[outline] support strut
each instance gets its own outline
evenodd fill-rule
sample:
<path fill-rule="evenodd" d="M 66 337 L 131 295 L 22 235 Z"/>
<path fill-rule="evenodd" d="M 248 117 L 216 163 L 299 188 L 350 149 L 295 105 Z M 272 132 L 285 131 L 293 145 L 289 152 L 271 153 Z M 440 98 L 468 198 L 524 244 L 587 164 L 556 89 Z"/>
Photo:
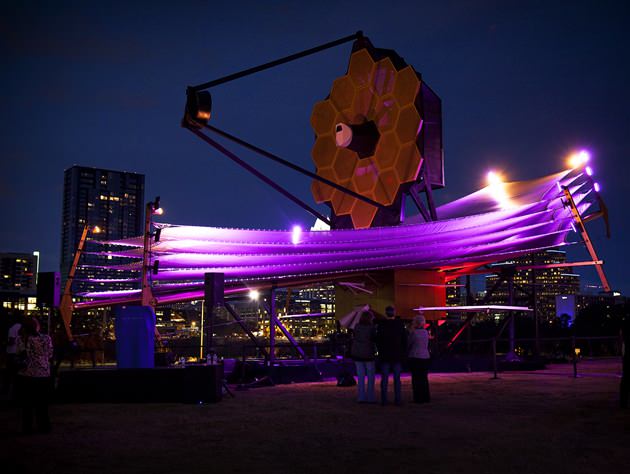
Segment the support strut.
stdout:
<path fill-rule="evenodd" d="M 329 180 L 284 159 L 278 156 L 226 132 L 208 124 L 204 124 L 205 128 L 227 139 L 276 162 L 329 186 L 366 203 L 379 208 L 386 208 L 383 205 L 334 182 Z"/>
<path fill-rule="evenodd" d="M 218 151 L 258 178 L 278 192 L 293 202 L 301 207 L 314 216 L 332 227 L 332 223 L 328 218 L 282 187 L 252 166 L 247 163 L 217 142 L 199 131 L 189 126 L 184 126 L 189 130 Z"/>
<path fill-rule="evenodd" d="M 562 189 L 564 193 L 566 200 L 564 203 L 566 207 L 569 207 L 577 227 L 577 228 L 593 262 L 601 261 L 598 257 L 594 247 L 584 224 L 584 220 L 581 215 L 576 205 L 572 195 L 567 186 L 563 186 Z M 596 263 L 595 266 L 605 292 L 610 293 L 612 290 L 603 269 L 603 265 L 600 263 Z"/>
<path fill-rule="evenodd" d="M 241 78 L 270 68 L 296 60 L 343 44 L 352 41 L 362 38 L 364 33 L 357 31 L 356 33 L 321 45 L 316 47 L 305 50 L 264 64 L 250 68 L 195 86 L 188 87 L 194 91 L 200 91 Z"/>

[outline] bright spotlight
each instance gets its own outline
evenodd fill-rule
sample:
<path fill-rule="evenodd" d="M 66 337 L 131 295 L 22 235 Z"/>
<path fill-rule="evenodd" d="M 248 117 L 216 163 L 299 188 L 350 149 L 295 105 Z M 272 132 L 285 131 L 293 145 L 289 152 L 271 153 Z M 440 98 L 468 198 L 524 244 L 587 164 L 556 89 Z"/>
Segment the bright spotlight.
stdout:
<path fill-rule="evenodd" d="M 578 152 L 571 155 L 568 160 L 568 163 L 571 168 L 577 168 L 582 166 L 586 164 L 590 159 L 590 154 L 587 150 L 582 150 Z"/>
<path fill-rule="evenodd" d="M 502 181 L 501 176 L 497 173 L 493 171 L 489 171 L 486 178 L 487 180 L 488 185 L 492 186 L 497 184 L 502 183 Z"/>
<path fill-rule="evenodd" d="M 250 300 L 255 301 L 259 299 L 260 295 L 259 291 L 254 289 L 249 291 L 249 296 Z"/>
<path fill-rule="evenodd" d="M 302 228 L 298 225 L 297 225 L 292 228 L 291 240 L 293 244 L 298 244 L 300 241 L 301 234 L 302 232 Z"/>
<path fill-rule="evenodd" d="M 601 189 L 601 187 L 599 183 L 595 182 L 594 184 L 594 188 L 595 192 L 599 193 Z"/>
<path fill-rule="evenodd" d="M 96 234 L 101 233 L 102 230 L 101 229 L 99 226 L 94 226 L 92 230 L 92 233 Z"/>
<path fill-rule="evenodd" d="M 153 212 L 154 215 L 162 215 L 164 212 L 163 208 L 159 207 L 160 208 L 155 209 Z"/>
<path fill-rule="evenodd" d="M 487 189 L 490 194 L 496 201 L 502 209 L 509 209 L 514 207 L 514 203 L 512 203 L 507 192 L 506 186 L 501 175 L 494 171 L 489 171 L 486 177 L 488 184 Z"/>
<path fill-rule="evenodd" d="M 590 176 L 594 175 L 593 174 L 593 170 L 590 166 L 586 166 L 585 170 L 587 175 Z"/>

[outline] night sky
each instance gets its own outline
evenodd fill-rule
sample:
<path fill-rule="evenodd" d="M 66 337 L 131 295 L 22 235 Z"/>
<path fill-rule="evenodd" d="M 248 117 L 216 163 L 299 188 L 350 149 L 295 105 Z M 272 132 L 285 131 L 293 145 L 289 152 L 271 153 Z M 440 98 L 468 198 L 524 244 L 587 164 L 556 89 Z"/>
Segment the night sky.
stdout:
<path fill-rule="evenodd" d="M 510 179 L 529 179 L 563 170 L 567 154 L 584 147 L 592 152 L 592 164 L 610 212 L 613 239 L 607 240 L 601 219 L 588 225 L 613 287 L 630 295 L 630 284 L 624 264 L 630 260 L 626 237 L 630 228 L 627 157 L 630 146 L 630 13 L 624 2 L 544 1 L 425 2 L 238 2 L 1 2 L 0 43 L 2 106 L 0 129 L 0 251 L 41 251 L 41 271 L 59 270 L 63 170 L 74 164 L 145 173 L 147 201 L 160 194 L 166 223 L 257 228 L 290 228 L 293 224 L 312 225 L 313 218 L 180 127 L 186 85 L 194 85 L 362 30 L 377 47 L 394 49 L 419 71 L 443 101 L 447 188 L 436 193 L 440 204 L 483 187 L 486 171 L 499 168 Z M 314 103 L 325 98 L 334 79 L 345 73 L 350 44 L 213 89 L 213 124 L 305 167 L 314 168 L 309 154 L 314 137 L 308 120 Z M 310 204 L 310 179 L 244 152 L 246 158 Z M 586 250 L 577 246 L 569 253 L 573 260 L 588 260 Z M 579 269 L 586 280 L 596 282 L 595 271 Z"/>

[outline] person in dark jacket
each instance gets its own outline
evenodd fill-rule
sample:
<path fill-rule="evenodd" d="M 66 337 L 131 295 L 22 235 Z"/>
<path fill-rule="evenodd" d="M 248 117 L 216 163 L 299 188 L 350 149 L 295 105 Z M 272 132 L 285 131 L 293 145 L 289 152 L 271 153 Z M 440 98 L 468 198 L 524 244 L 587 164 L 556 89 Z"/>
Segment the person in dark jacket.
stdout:
<path fill-rule="evenodd" d="M 393 375 L 395 404 L 399 405 L 402 403 L 401 396 L 401 385 L 400 376 L 402 368 L 402 363 L 406 355 L 407 349 L 407 332 L 404 323 L 399 317 L 395 317 L 395 312 L 393 306 L 388 306 L 385 311 L 387 318 L 378 323 L 377 328 L 376 342 L 381 372 L 381 405 L 387 405 L 388 379 L 391 371 Z"/>
<path fill-rule="evenodd" d="M 375 329 L 372 322 L 373 316 L 368 312 L 363 312 L 358 323 L 354 328 L 351 352 L 351 356 L 354 361 L 356 368 L 358 383 L 358 403 L 372 403 L 376 402 L 374 389 L 375 375 Z M 365 378 L 367 375 L 367 392 L 365 386 Z"/>

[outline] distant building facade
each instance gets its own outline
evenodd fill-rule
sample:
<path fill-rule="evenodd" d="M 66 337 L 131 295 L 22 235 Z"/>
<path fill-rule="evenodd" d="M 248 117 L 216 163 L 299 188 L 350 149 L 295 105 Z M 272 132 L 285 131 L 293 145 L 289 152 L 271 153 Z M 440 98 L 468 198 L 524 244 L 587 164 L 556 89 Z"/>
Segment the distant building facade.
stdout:
<path fill-rule="evenodd" d="M 0 304 L 5 310 L 30 311 L 35 310 L 35 302 L 37 290 L 36 281 L 38 266 L 39 252 L 27 253 L 19 253 L 9 252 L 7 253 L 0 253 Z"/>
<path fill-rule="evenodd" d="M 278 291 L 276 295 L 276 308 L 279 319 L 295 337 L 314 339 L 319 339 L 329 335 L 337 330 L 337 320 L 335 314 L 335 287 L 331 284 L 322 284 L 309 287 Z M 268 317 L 260 321 L 261 326 L 266 325 L 268 333 Z"/>
<path fill-rule="evenodd" d="M 604 314 L 600 314 L 602 318 L 611 318 L 612 309 L 616 306 L 627 304 L 628 298 L 621 295 L 617 292 L 610 294 L 564 294 L 556 296 L 556 318 L 562 321 L 565 326 L 571 326 L 580 312 L 582 310 L 592 305 L 598 305 L 604 309 Z"/>
<path fill-rule="evenodd" d="M 570 267 L 553 267 L 555 268 L 519 270 L 514 274 L 514 283 L 515 287 L 513 304 L 532 307 L 535 301 L 537 314 L 540 321 L 552 321 L 556 315 L 556 296 L 576 294 L 580 291 L 580 276 L 570 271 Z M 553 249 L 530 254 L 501 264 L 511 264 L 524 267 L 566 263 L 567 259 L 565 251 Z M 487 303 L 504 305 L 508 303 L 508 285 L 504 283 L 495 290 Z M 486 293 L 496 285 L 498 275 L 489 275 L 486 279 Z"/>
<path fill-rule="evenodd" d="M 110 240 L 141 236 L 143 232 L 145 175 L 135 173 L 79 166 L 74 166 L 64 171 L 64 183 L 61 240 L 61 275 L 64 282 L 70 268 L 85 225 L 93 229 L 96 225 L 101 232 L 90 234 L 90 238 L 96 240 Z M 74 292 L 123 289 L 134 287 L 133 283 L 120 281 L 113 283 L 102 282 L 92 283 L 85 280 L 103 277 L 103 272 L 88 265 L 99 265 L 107 257 L 85 254 L 81 262 L 85 267 L 80 267 L 75 277 Z M 133 276 L 130 272 L 121 271 L 116 279 L 123 280 Z M 99 251 L 97 246 L 91 246 L 88 241 L 85 251 Z"/>
<path fill-rule="evenodd" d="M 460 277 L 447 283 L 446 290 L 446 306 L 458 306 L 466 304 L 466 294 L 465 283 L 466 277 Z"/>

